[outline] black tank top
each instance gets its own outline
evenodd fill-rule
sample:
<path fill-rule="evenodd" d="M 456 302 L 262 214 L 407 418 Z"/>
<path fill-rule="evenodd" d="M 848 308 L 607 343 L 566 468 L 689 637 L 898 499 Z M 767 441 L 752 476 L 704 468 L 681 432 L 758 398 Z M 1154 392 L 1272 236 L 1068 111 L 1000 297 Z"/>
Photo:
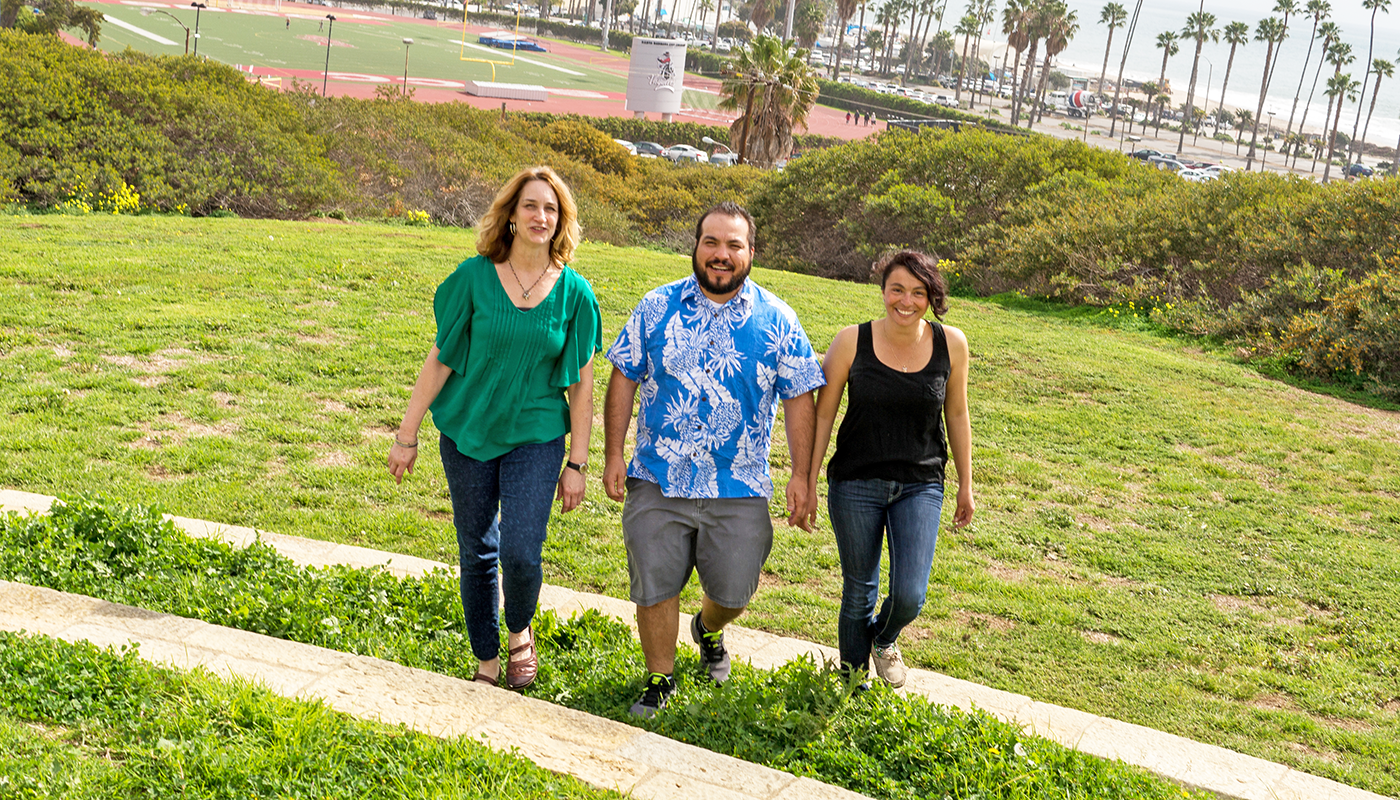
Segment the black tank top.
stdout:
<path fill-rule="evenodd" d="M 836 452 L 828 464 L 828 478 L 833 481 L 879 479 L 910 483 L 943 482 L 947 453 L 943 409 L 950 364 L 945 333 L 941 324 L 929 322 L 933 339 L 933 355 L 921 371 L 906 373 L 881 363 L 874 353 L 871 322 L 859 325 L 857 351 L 849 372 L 847 411 L 838 432 Z"/>

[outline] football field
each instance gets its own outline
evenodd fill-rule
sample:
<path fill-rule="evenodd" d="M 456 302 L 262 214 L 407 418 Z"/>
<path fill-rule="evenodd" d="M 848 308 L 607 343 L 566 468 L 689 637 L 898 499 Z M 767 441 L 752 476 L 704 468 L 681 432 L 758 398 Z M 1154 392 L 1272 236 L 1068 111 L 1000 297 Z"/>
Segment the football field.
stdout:
<path fill-rule="evenodd" d="M 486 29 L 470 24 L 464 37 L 461 22 L 431 21 L 339 8 L 285 3 L 279 13 L 269 5 L 237 5 L 231 8 L 205 8 L 199 15 L 198 54 L 263 75 L 316 79 L 328 68 L 330 80 L 399 84 L 404 79 L 406 54 L 409 86 L 447 88 L 468 80 L 529 84 L 583 93 L 624 93 L 627 63 L 623 55 L 604 54 L 596 48 L 533 36 L 551 52 L 539 53 L 485 47 L 477 43 L 478 33 Z M 106 16 L 98 48 L 114 53 L 130 47 L 151 54 L 176 55 L 185 52 L 185 27 L 195 30 L 195 10 L 187 5 L 125 1 L 85 3 Z M 190 37 L 190 52 L 195 52 L 195 39 Z M 328 13 L 336 17 L 333 24 L 325 18 Z M 141 13 L 143 8 L 164 12 Z"/>

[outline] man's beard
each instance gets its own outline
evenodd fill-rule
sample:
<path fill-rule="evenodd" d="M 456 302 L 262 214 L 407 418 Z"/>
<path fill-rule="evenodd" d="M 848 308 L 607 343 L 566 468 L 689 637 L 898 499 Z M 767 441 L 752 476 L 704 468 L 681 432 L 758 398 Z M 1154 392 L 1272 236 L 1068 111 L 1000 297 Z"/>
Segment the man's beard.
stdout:
<path fill-rule="evenodd" d="M 735 266 L 727 281 L 720 283 L 712 280 L 708 274 L 698 262 L 697 251 L 693 250 L 692 255 L 692 265 L 695 276 L 703 289 L 711 294 L 722 295 L 739 289 L 747 278 L 751 269 L 751 264 L 740 268 Z M 708 264 L 723 264 L 725 260 L 713 259 Z M 729 264 L 734 267 L 734 262 L 730 259 Z"/>

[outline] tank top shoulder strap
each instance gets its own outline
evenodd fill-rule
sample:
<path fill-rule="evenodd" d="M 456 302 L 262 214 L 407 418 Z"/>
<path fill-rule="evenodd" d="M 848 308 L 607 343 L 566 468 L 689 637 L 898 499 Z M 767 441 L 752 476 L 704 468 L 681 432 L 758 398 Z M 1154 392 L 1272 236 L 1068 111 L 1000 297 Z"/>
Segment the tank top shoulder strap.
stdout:
<path fill-rule="evenodd" d="M 872 322 L 868 321 L 858 325 L 858 338 L 857 345 L 856 360 L 865 361 L 875 359 L 873 344 L 873 331 Z"/>
<path fill-rule="evenodd" d="M 942 324 L 934 320 L 927 320 L 933 337 L 933 349 L 926 370 L 938 372 L 944 372 L 949 369 L 950 359 L 946 337 L 946 333 Z"/>

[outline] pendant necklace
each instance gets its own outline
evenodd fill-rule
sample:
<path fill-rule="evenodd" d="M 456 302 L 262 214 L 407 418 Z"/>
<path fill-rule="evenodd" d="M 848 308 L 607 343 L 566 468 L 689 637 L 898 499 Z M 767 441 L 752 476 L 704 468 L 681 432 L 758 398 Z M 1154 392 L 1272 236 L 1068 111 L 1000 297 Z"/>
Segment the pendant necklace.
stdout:
<path fill-rule="evenodd" d="M 531 293 L 549 271 L 549 265 L 547 265 L 533 284 L 526 289 L 523 284 L 510 259 L 508 259 L 507 264 L 521 289 L 523 299 L 530 300 Z"/>

